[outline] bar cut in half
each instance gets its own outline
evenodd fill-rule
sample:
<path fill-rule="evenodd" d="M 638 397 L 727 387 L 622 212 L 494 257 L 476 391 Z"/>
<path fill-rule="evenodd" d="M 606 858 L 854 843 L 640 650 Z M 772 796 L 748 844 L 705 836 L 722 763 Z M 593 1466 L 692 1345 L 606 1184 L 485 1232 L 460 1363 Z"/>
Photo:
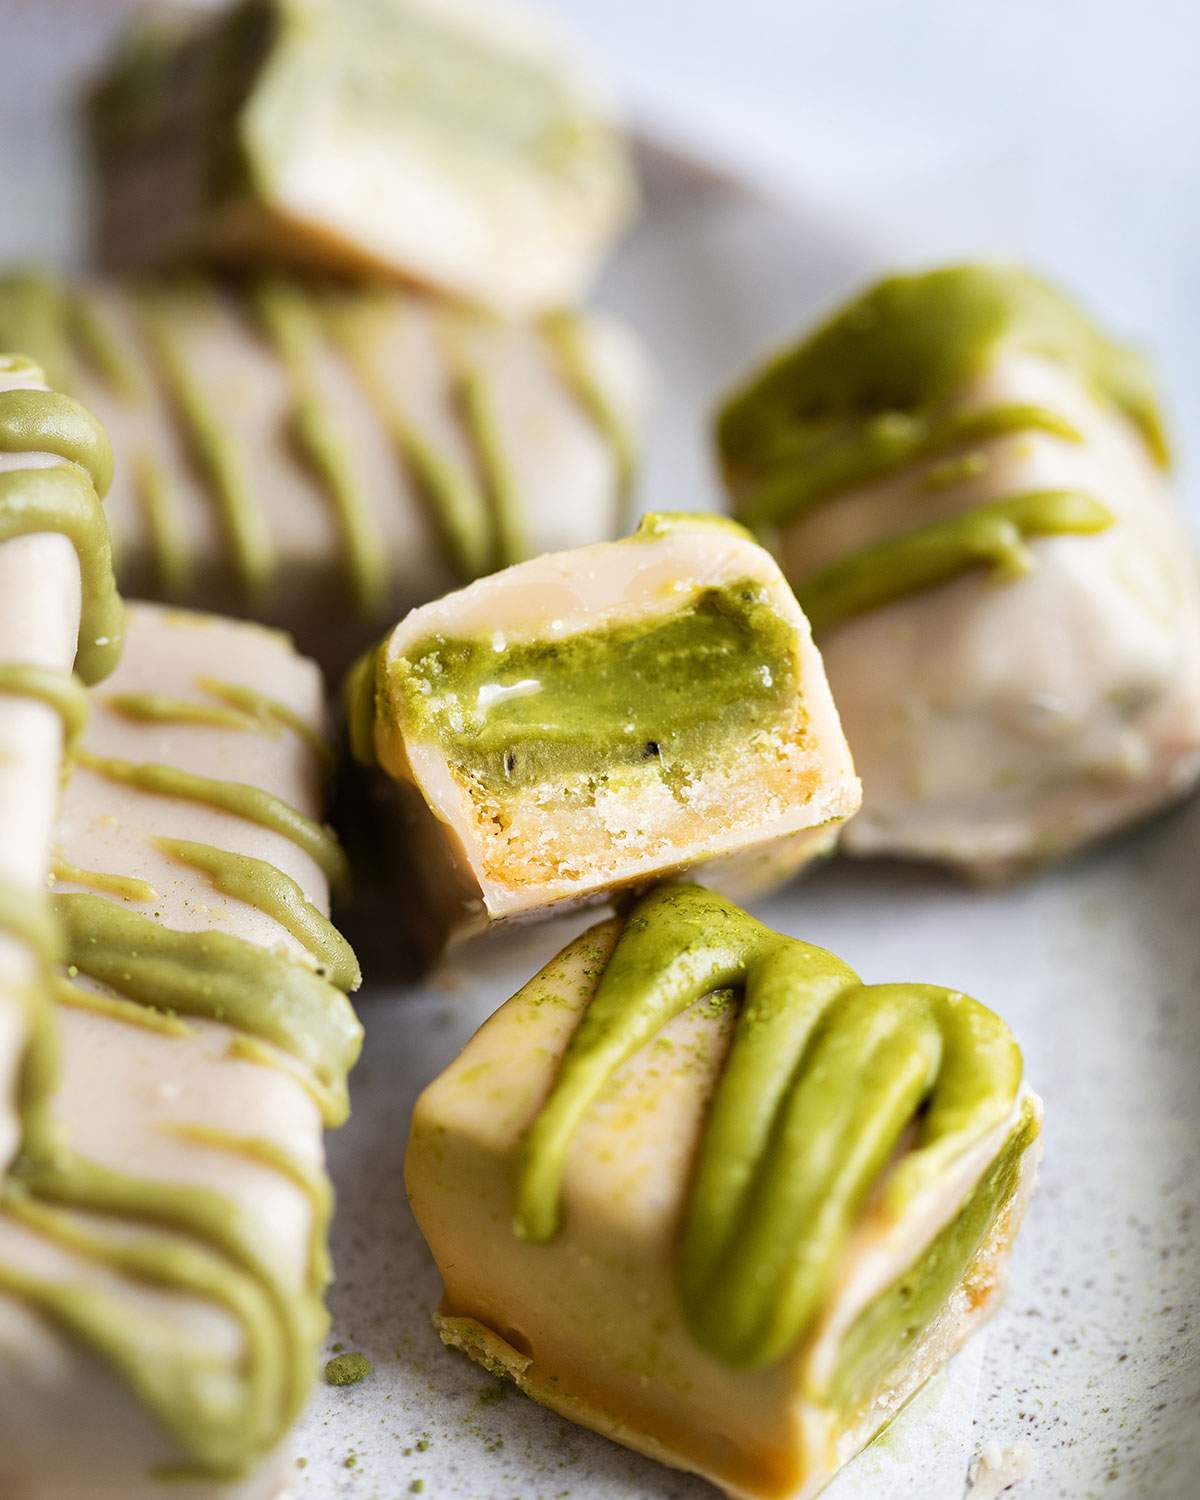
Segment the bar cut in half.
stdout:
<path fill-rule="evenodd" d="M 352 746 L 360 759 L 377 764 L 400 792 L 412 882 L 441 907 L 440 923 L 454 929 L 593 898 L 709 861 L 722 861 L 725 880 L 760 890 L 783 878 L 828 844 L 859 801 L 858 783 L 808 626 L 776 564 L 740 527 L 718 518 L 678 514 L 647 516 L 632 537 L 522 563 L 411 613 L 353 673 L 348 690 Z"/>
<path fill-rule="evenodd" d="M 446 1295 L 436 1319 L 442 1338 L 556 1411 L 650 1456 L 705 1476 L 741 1500 L 808 1500 L 883 1427 L 993 1308 L 1035 1173 L 1041 1109 L 1022 1081 L 1021 1053 L 1001 1019 L 961 992 L 920 984 L 865 985 L 834 955 L 770 930 L 721 898 L 694 886 L 667 885 L 576 939 L 484 1025 L 457 1060 L 417 1100 L 405 1169 L 411 1205 L 442 1273 Z"/>
<path fill-rule="evenodd" d="M 1184 793 L 1200 775 L 1200 598 L 1194 549 L 1173 493 L 1163 426 L 1151 373 L 1140 354 L 1113 341 L 1059 290 L 1019 268 L 984 264 L 891 277 L 868 289 L 798 343 L 780 352 L 728 399 L 717 419 L 720 454 L 739 518 L 777 540 L 780 559 L 812 624 L 866 789 L 864 809 L 845 839 L 849 852 L 936 858 L 985 877 L 1013 873 L 1080 845 Z"/>
<path fill-rule="evenodd" d="M 320 818 L 325 758 L 321 675 L 276 632 L 237 622 L 136 604 L 128 609 L 125 656 L 109 681 L 90 690 L 88 724 L 57 823 L 51 906 L 60 930 L 64 968 L 51 986 L 22 1080 L 20 1150 L 0 1196 L 0 1495 L 24 1500 L 271 1500 L 293 1471 L 285 1440 L 311 1386 L 325 1328 L 326 1238 L 332 1196 L 323 1161 L 322 1128 L 346 1117 L 346 1078 L 362 1034 L 345 991 L 359 981 L 354 956 L 328 919 L 329 886 L 343 875 L 343 854 Z"/>
<path fill-rule="evenodd" d="M 138 19 L 92 96 L 91 130 L 100 188 L 99 245 L 110 261 L 139 267 L 184 255 L 392 275 L 509 313 L 545 310 L 578 301 L 610 245 L 632 216 L 637 198 L 630 155 L 609 105 L 539 17 L 518 4 L 468 0 L 241 0 L 214 13 L 161 5 Z"/>

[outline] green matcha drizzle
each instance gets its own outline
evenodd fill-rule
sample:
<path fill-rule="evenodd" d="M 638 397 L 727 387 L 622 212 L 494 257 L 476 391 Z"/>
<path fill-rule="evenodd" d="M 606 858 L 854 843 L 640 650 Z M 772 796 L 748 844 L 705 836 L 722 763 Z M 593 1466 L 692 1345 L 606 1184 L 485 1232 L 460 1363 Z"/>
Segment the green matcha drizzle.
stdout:
<path fill-rule="evenodd" d="M 221 931 L 182 932 L 164 927 L 154 919 L 92 894 L 66 893 L 53 896 L 51 903 L 65 931 L 70 959 L 80 973 L 110 986 L 118 994 L 153 1009 L 215 1020 L 273 1044 L 302 1064 L 345 1107 L 345 1079 L 357 1056 L 362 1032 L 346 998 L 328 982 L 291 959 Z"/>
<path fill-rule="evenodd" d="M 890 460 L 889 442 L 906 451 L 902 462 L 942 424 L 942 407 L 975 378 L 1003 346 L 1061 363 L 1104 400 L 1117 407 L 1139 431 L 1155 460 L 1166 465 L 1168 452 L 1153 382 L 1142 356 L 1109 340 L 1056 288 L 1020 268 L 981 263 L 885 279 L 846 306 L 799 344 L 779 354 L 720 407 L 716 432 L 723 464 L 743 494 L 770 475 L 776 463 L 799 467 L 825 462 L 831 452 L 840 452 L 847 462 L 856 446 L 872 475 L 880 442 Z M 997 425 L 1000 432 L 1024 425 L 1018 414 L 1040 414 L 1041 408 L 1006 408 Z M 986 414 L 966 413 L 961 421 L 986 420 Z M 950 433 L 953 443 L 964 441 L 963 433 Z"/>
<path fill-rule="evenodd" d="M 334 1128 L 343 1123 L 347 1113 L 344 1099 L 337 1092 L 323 1087 L 310 1072 L 284 1051 L 253 1036 L 238 1034 L 230 1039 L 226 1055 L 231 1059 L 271 1068 L 286 1075 L 304 1089 L 319 1110 L 323 1124 L 328 1128 Z"/>
<path fill-rule="evenodd" d="M 740 503 L 739 510 L 753 524 L 792 522 L 853 488 L 890 477 L 914 463 L 934 460 L 975 443 L 1023 432 L 1040 431 L 1076 445 L 1084 441 L 1078 430 L 1052 410 L 1028 404 L 1008 404 L 962 413 L 935 424 L 928 417 L 889 412 L 870 419 L 850 437 L 831 443 L 823 454 L 811 459 L 802 452 L 794 461 L 797 465 L 768 480 Z M 789 462 L 785 444 L 772 458 L 772 467 Z"/>
<path fill-rule="evenodd" d="M 166 723 L 240 730 L 260 730 L 262 726 L 259 720 L 235 707 L 186 699 L 151 691 L 108 694 L 104 700 L 106 706 L 121 717 L 140 723 Z"/>
<path fill-rule="evenodd" d="M 178 298 L 169 298 L 159 291 L 143 293 L 143 327 L 161 372 L 164 388 L 178 420 L 181 438 L 194 466 L 217 507 L 241 585 L 250 599 L 261 598 L 274 573 L 273 549 L 266 521 L 255 499 L 245 451 L 229 433 L 219 414 L 219 407 L 206 392 L 178 338 L 174 313 L 180 305 Z"/>
<path fill-rule="evenodd" d="M 210 1149 L 227 1152 L 272 1169 L 302 1191 L 309 1200 L 312 1212 L 308 1265 L 308 1290 L 318 1301 L 331 1280 L 332 1271 L 326 1239 L 333 1208 L 333 1190 L 327 1177 L 275 1142 L 265 1137 L 243 1136 L 204 1124 L 184 1124 L 167 1127 L 179 1138 Z"/>
<path fill-rule="evenodd" d="M 927 473 L 921 488 L 931 491 L 973 476 L 987 456 L 966 448 L 1011 434 L 1040 431 L 1070 444 L 1082 442 L 1082 434 L 1056 412 L 1035 404 L 1012 403 L 947 414 L 947 407 L 1004 347 L 1057 362 L 1134 425 L 1157 464 L 1169 462 L 1153 384 L 1141 357 L 1109 341 L 1056 289 L 1021 270 L 985 264 L 885 279 L 841 311 L 798 346 L 779 355 L 722 407 L 717 420 L 718 446 L 740 513 L 757 526 L 787 526 L 853 489 L 888 478 L 916 463 L 948 458 Z M 1098 500 L 1049 491 L 1012 497 L 864 549 L 794 584 L 817 610 L 830 609 L 824 625 L 935 585 L 989 560 L 1009 564 L 1023 554 L 1022 537 L 1100 531 L 1113 520 Z"/>
<path fill-rule="evenodd" d="M 133 484 L 148 530 L 157 578 L 164 592 L 171 598 L 182 598 L 188 593 L 192 575 L 192 566 L 177 514 L 177 497 L 167 469 L 158 457 L 146 446 L 133 455 Z"/>
<path fill-rule="evenodd" d="M 393 439 L 407 466 L 418 493 L 424 503 L 455 571 L 463 581 L 481 576 L 486 570 L 492 544 L 483 517 L 487 505 L 474 480 L 451 460 L 443 455 L 397 412 L 392 412 L 389 423 Z"/>
<path fill-rule="evenodd" d="M 699 1342 L 724 1362 L 758 1368 L 787 1356 L 812 1327 L 829 1292 L 853 1226 L 908 1126 L 920 1114 L 918 1142 L 890 1175 L 882 1209 L 897 1217 L 1012 1110 L 1021 1080 L 1020 1054 L 1002 1021 L 961 993 L 923 985 L 863 985 L 846 965 L 825 951 L 772 932 L 726 901 L 696 887 L 667 885 L 649 894 L 630 914 L 593 997 L 565 1053 L 556 1082 L 523 1140 L 517 1168 L 514 1229 L 522 1238 L 544 1244 L 559 1231 L 561 1184 L 575 1131 L 618 1069 L 651 1041 L 666 1023 L 703 997 L 728 986 L 744 985 L 744 999 L 725 1067 L 705 1125 L 685 1216 L 679 1275 L 684 1312 Z"/>
<path fill-rule="evenodd" d="M 316 355 L 322 336 L 321 322 L 300 289 L 282 281 L 261 282 L 252 293 L 251 302 L 288 375 L 292 394 L 291 432 L 297 449 L 332 503 L 342 534 L 350 581 L 357 605 L 367 616 L 378 616 L 386 603 L 388 583 L 385 552 L 368 496 L 358 478 L 348 443 L 332 421 L 319 392 L 315 372 Z"/>
<path fill-rule="evenodd" d="M 997 578 L 1010 581 L 1028 572 L 1034 564 L 1025 543 L 1029 537 L 1097 533 L 1114 524 L 1113 514 L 1090 496 L 1070 491 L 1041 491 L 980 505 L 953 517 L 854 551 L 798 583 L 796 595 L 815 632 L 820 632 L 863 613 L 949 581 L 976 567 L 990 567 Z"/>
<path fill-rule="evenodd" d="M 72 392 L 81 384 L 77 347 L 83 361 L 117 399 L 132 407 L 146 402 L 148 378 L 130 354 L 119 329 L 98 295 L 82 290 L 67 292 L 60 284 L 43 277 L 23 276 L 0 282 L 0 343 L 12 340 L 17 347 L 29 348 L 40 356 L 55 385 Z M 147 525 L 158 580 L 169 597 L 182 597 L 188 590 L 191 563 L 179 529 L 174 491 L 163 465 L 147 446 L 132 456 L 132 484 Z"/>
<path fill-rule="evenodd" d="M 313 859 L 335 890 L 343 891 L 348 887 L 349 871 L 345 855 L 331 830 L 311 819 L 271 793 L 248 784 L 205 777 L 177 767 L 154 763 L 139 763 L 100 757 L 84 751 L 78 760 L 94 773 L 149 793 L 206 804 L 255 823 L 289 839 Z"/>
<path fill-rule="evenodd" d="M 88 708 L 87 692 L 77 676 L 69 672 L 31 664 L 0 662 L 0 696 L 20 696 L 44 703 L 60 717 L 63 733 L 63 775 L 67 774 L 85 726 Z"/>
<path fill-rule="evenodd" d="M 82 885 L 114 895 L 120 899 L 142 903 L 150 903 L 158 900 L 158 894 L 150 884 L 138 878 L 106 872 L 88 870 L 59 858 L 54 860 L 52 867 L 52 880 Z"/>
<path fill-rule="evenodd" d="M 323 1243 L 331 1196 L 325 1179 L 272 1142 L 184 1125 L 177 1133 L 201 1146 L 238 1152 L 278 1171 L 307 1193 L 314 1209 L 308 1271 L 299 1297 L 261 1245 L 261 1225 L 233 1197 L 207 1188 L 131 1177 L 86 1158 L 60 1141 L 49 1107 L 57 1082 L 53 1020 L 40 994 L 31 997 L 31 1032 L 18 1093 L 24 1129 L 21 1154 L 0 1191 L 3 1213 L 80 1256 L 103 1263 L 127 1279 L 180 1294 L 203 1297 L 226 1309 L 242 1327 L 247 1351 L 239 1369 L 222 1370 L 121 1297 L 74 1279 L 58 1282 L 0 1264 L 0 1288 L 21 1298 L 105 1359 L 176 1442 L 197 1475 L 235 1477 L 276 1441 L 305 1398 L 313 1349 L 328 1322 L 319 1298 L 329 1271 Z M 60 979 L 51 988 L 57 1001 L 180 1039 L 191 1031 L 180 1015 L 201 1017 L 243 1030 L 233 1041 L 256 1047 L 308 1088 L 330 1124 L 346 1116 L 346 1077 L 361 1044 L 361 1028 L 342 993 L 302 965 L 222 932 L 177 932 L 98 895 L 65 893 L 46 900 L 0 883 L 0 928 L 32 943 L 48 964 L 64 938 L 69 973 L 86 975 L 115 993 L 95 993 Z M 308 851 L 333 879 L 342 871 L 342 855 L 327 831 L 258 789 L 193 777 L 169 767 L 143 767 L 82 757 L 93 769 L 157 792 L 208 801 L 284 833 Z M 353 955 L 331 943 L 320 916 L 278 871 L 278 882 L 259 881 L 286 927 L 297 927 L 347 971 Z M 182 843 L 172 850 L 250 892 L 259 863 Z M 79 1223 L 69 1210 L 85 1211 L 91 1221 L 115 1216 L 168 1232 L 170 1239 L 114 1240 Z M 59 865 L 62 879 L 87 880 L 134 900 L 154 896 L 145 883 Z M 242 717 L 261 725 L 262 702 Z"/>
<path fill-rule="evenodd" d="M 196 681 L 196 687 L 219 701 L 214 704 L 153 692 L 131 692 L 109 695 L 106 700 L 107 706 L 120 715 L 136 722 L 188 724 L 276 735 L 285 730 L 295 733 L 328 771 L 334 755 L 322 735 L 294 710 L 255 689 L 201 675 Z"/>
<path fill-rule="evenodd" d="M 24 271 L 0 278 L 0 346 L 25 352 L 46 374 L 48 383 L 56 389 L 74 394 L 78 386 L 78 368 L 68 333 L 66 300 L 61 286 L 56 280 L 37 272 Z"/>
<path fill-rule="evenodd" d="M 58 465 L 0 471 L 0 544 L 21 535 L 56 533 L 67 537 L 79 559 L 83 596 L 76 668 L 84 683 L 91 684 L 110 673 L 119 657 L 123 626 L 123 608 L 113 579 L 111 540 L 100 500 L 112 475 L 112 458 L 106 435 L 92 417 L 70 398 L 48 391 L 14 389 L 0 392 L 0 452 L 52 453 L 64 461 Z"/>
<path fill-rule="evenodd" d="M 493 396 L 483 372 L 468 368 L 461 376 L 458 393 L 464 425 L 471 441 L 490 511 L 494 541 L 489 565 L 492 570 L 508 566 L 527 557 L 530 550 L 525 525 L 525 511 L 504 446 L 494 407 Z"/>
<path fill-rule="evenodd" d="M 135 361 L 130 357 L 121 334 L 99 296 L 85 290 L 76 290 L 66 295 L 66 322 L 88 365 L 117 397 L 128 404 L 134 404 L 145 398 L 145 378 Z"/>
<path fill-rule="evenodd" d="M 306 898 L 297 882 L 269 862 L 201 843 L 160 837 L 154 843 L 168 855 L 208 876 L 217 892 L 249 904 L 274 919 L 306 948 L 317 966 L 317 973 L 344 992 L 358 989 L 362 979 L 355 953 L 330 920 Z"/>
<path fill-rule="evenodd" d="M 542 331 L 566 385 L 609 447 L 617 482 L 617 505 L 614 530 L 620 532 L 627 526 L 636 465 L 636 449 L 629 431 L 606 392 L 588 357 L 582 325 L 578 315 L 570 311 L 560 311 L 543 318 Z"/>
<path fill-rule="evenodd" d="M 373 306 L 352 306 L 334 299 L 326 304 L 328 326 L 378 419 L 382 422 L 413 483 L 416 493 L 454 571 L 465 581 L 486 573 L 493 544 L 489 532 L 486 500 L 472 476 L 434 447 L 401 412 L 381 371 L 378 344 L 383 318 L 400 305 L 395 299 L 376 298 Z"/>
<path fill-rule="evenodd" d="M 268 695 L 248 686 L 203 675 L 196 679 L 196 686 L 256 721 L 258 726 L 269 731 L 287 730 L 298 736 L 327 768 L 333 763 L 333 752 L 321 732 L 315 728 L 298 712 Z"/>
<path fill-rule="evenodd" d="M 194 1035 L 194 1028 L 172 1014 L 158 1011 L 141 1004 L 91 990 L 59 978 L 54 985 L 54 998 L 58 1003 L 170 1037 L 182 1038 Z"/>
<path fill-rule="evenodd" d="M 88 476 L 97 495 L 102 497 L 110 486 L 113 470 L 112 451 L 103 428 L 90 412 L 70 397 L 51 390 L 15 388 L 0 390 L 0 452 L 50 453 L 83 469 Z"/>
<path fill-rule="evenodd" d="M 293 1352 L 275 1315 L 269 1267 L 259 1266 L 261 1281 L 222 1246 L 168 1242 L 142 1243 L 117 1240 L 84 1228 L 70 1213 L 35 1200 L 34 1187 L 10 1179 L 0 1192 L 0 1205 L 7 1216 L 73 1252 L 147 1286 L 202 1297 L 226 1309 L 240 1325 L 247 1345 L 242 1374 L 223 1378 L 178 1335 L 165 1335 L 159 1318 L 139 1312 L 116 1294 L 75 1281 L 58 1282 L 0 1264 L 0 1288 L 25 1299 L 46 1318 L 96 1351 L 203 1472 L 230 1478 L 242 1472 L 255 1453 L 265 1449 L 288 1420 L 281 1363 Z M 127 1184 L 143 1191 L 115 1206 L 114 1175 L 96 1167 L 96 1194 L 79 1193 L 80 1180 L 71 1183 L 86 1206 L 135 1217 L 173 1229 L 181 1227 L 161 1183 Z M 225 1238 L 237 1241 L 251 1226 L 235 1225 L 237 1206 L 220 1194 L 176 1188 L 171 1198 L 188 1194 L 190 1207 L 210 1210 L 215 1226 L 228 1219 Z M 74 1164 L 78 1177 L 87 1177 L 87 1164 Z"/>

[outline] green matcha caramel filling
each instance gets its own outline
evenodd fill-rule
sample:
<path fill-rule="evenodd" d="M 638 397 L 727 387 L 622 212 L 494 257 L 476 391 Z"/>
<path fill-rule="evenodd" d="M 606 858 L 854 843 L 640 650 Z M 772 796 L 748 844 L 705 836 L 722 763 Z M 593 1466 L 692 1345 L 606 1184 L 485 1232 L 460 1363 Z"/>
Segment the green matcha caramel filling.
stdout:
<path fill-rule="evenodd" d="M 454 770 L 497 796 L 550 780 L 652 763 L 668 784 L 677 784 L 722 758 L 747 751 L 758 735 L 772 733 L 790 710 L 798 691 L 795 626 L 777 613 L 763 584 L 750 578 L 698 591 L 683 607 L 653 617 L 532 641 L 433 635 L 415 644 L 388 667 L 410 731 L 437 739 Z"/>

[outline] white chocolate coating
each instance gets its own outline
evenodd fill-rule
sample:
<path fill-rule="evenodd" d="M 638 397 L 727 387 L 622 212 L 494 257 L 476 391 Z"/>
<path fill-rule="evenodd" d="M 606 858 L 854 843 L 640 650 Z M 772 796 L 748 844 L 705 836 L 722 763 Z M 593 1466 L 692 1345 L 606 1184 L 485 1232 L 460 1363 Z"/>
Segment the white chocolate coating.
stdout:
<path fill-rule="evenodd" d="M 186 1036 L 166 1035 L 88 1009 L 57 1006 L 61 1077 L 53 1108 L 65 1140 L 90 1159 L 150 1180 L 215 1187 L 251 1215 L 273 1262 L 292 1283 L 306 1274 L 314 1205 L 297 1184 L 263 1161 L 173 1134 L 178 1126 L 198 1126 L 275 1143 L 300 1163 L 319 1170 L 323 1160 L 320 1112 L 311 1095 L 287 1070 L 230 1056 L 231 1029 L 207 1020 L 188 1019 Z M 254 1474 L 236 1483 L 155 1480 L 154 1468 L 180 1462 L 173 1446 L 111 1369 L 12 1298 L 0 1295 L 0 1493 L 10 1500 L 257 1500 L 280 1493 L 289 1459 L 279 1452 Z M 206 725 L 134 722 L 118 715 L 107 701 L 118 692 L 153 692 L 208 702 L 196 679 L 213 676 L 266 693 L 318 730 L 323 724 L 322 683 L 313 665 L 295 655 L 285 637 L 259 627 L 140 605 L 129 608 L 126 652 L 116 673 L 93 691 L 85 748 L 95 754 L 178 765 L 202 775 L 238 780 L 273 792 L 312 817 L 321 815 L 321 776 L 313 749 L 292 729 L 271 733 Z M 328 883 L 311 858 L 282 836 L 217 808 L 119 786 L 81 765 L 69 784 L 57 830 L 57 855 L 80 869 L 150 881 L 156 899 L 128 904 L 178 930 L 212 928 L 297 956 L 299 945 L 270 915 L 214 890 L 206 877 L 167 858 L 150 841 L 166 834 L 207 842 L 276 863 L 294 877 L 311 903 L 328 910 Z M 0 1215 L 0 1259 L 46 1276 L 115 1287 L 131 1311 L 153 1312 L 167 1328 L 235 1367 L 242 1350 L 240 1327 L 226 1309 L 193 1296 L 154 1290 Z M 122 1233 L 152 1239 L 163 1232 L 129 1224 Z M 87 888 L 60 880 L 55 890 Z M 104 991 L 81 976 L 78 985 Z"/>

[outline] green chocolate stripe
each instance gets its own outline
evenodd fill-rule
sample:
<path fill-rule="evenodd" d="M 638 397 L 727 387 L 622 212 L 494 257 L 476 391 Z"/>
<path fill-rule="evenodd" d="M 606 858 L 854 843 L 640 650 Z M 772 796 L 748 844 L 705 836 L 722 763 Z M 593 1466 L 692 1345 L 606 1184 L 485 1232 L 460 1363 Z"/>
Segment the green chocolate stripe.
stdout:
<path fill-rule="evenodd" d="M 226 1310 L 241 1328 L 245 1349 L 241 1369 L 223 1374 L 157 1315 L 140 1311 L 119 1293 L 80 1282 L 44 1279 L 0 1262 L 0 1288 L 27 1301 L 44 1317 L 101 1358 L 191 1459 L 213 1475 L 234 1478 L 281 1425 L 282 1388 L 276 1372 L 285 1352 L 266 1288 L 220 1252 L 200 1244 L 109 1237 L 87 1226 L 68 1210 L 36 1201 L 25 1186 L 9 1182 L 0 1195 L 0 1213 L 81 1258 L 105 1267 L 136 1284 L 211 1301 Z"/>
<path fill-rule="evenodd" d="M 86 471 L 98 496 L 104 498 L 112 479 L 113 457 L 107 434 L 94 416 L 71 397 L 52 391 L 16 388 L 0 391 L 0 453 L 48 453 L 78 465 Z"/>
<path fill-rule="evenodd" d="M 147 445 L 134 454 L 132 468 L 133 487 L 146 524 L 156 577 L 164 593 L 170 598 L 184 598 L 190 590 L 192 565 L 179 516 L 179 497 L 167 467 Z"/>
<path fill-rule="evenodd" d="M 1100 533 L 1115 522 L 1112 513 L 1092 496 L 1068 490 L 1038 491 L 980 505 L 958 515 L 854 551 L 796 584 L 797 597 L 815 634 L 896 601 L 944 584 L 975 568 L 988 567 L 1001 578 L 1019 578 L 1034 565 L 1026 544 L 1029 538 Z"/>
<path fill-rule="evenodd" d="M 147 340 L 158 366 L 167 398 L 176 418 L 182 444 L 218 512 L 240 584 L 250 599 L 260 598 L 270 584 L 275 570 L 274 550 L 266 520 L 254 495 L 249 456 L 221 418 L 219 397 L 204 388 L 179 337 L 177 311 L 181 303 L 157 290 L 142 294 L 142 321 Z"/>
<path fill-rule="evenodd" d="M 529 544 L 525 526 L 525 511 L 504 446 L 494 407 L 494 396 L 482 371 L 469 368 L 462 373 L 459 383 L 459 400 L 463 422 L 471 443 L 490 513 L 493 544 L 490 565 L 492 570 L 505 567 L 529 557 Z"/>
<path fill-rule="evenodd" d="M 87 692 L 80 680 L 72 673 L 31 664 L 13 663 L 0 663 L 0 696 L 22 696 L 44 703 L 58 715 L 62 723 L 64 775 L 68 772 L 86 723 L 88 708 Z"/>
<path fill-rule="evenodd" d="M 1031 404 L 1009 403 L 966 412 L 935 424 L 916 414 L 885 413 L 864 422 L 857 431 L 809 453 L 802 437 L 793 452 L 785 435 L 774 448 L 767 465 L 767 477 L 739 502 L 739 513 L 750 525 L 790 524 L 851 489 L 888 479 L 914 464 L 929 462 L 976 444 L 1032 432 L 1046 433 L 1067 443 L 1080 444 L 1084 440 L 1078 429 L 1051 409 Z"/>
<path fill-rule="evenodd" d="M 356 990 L 361 982 L 361 972 L 352 948 L 331 921 L 307 899 L 297 882 L 269 862 L 204 844 L 180 839 L 158 838 L 155 845 L 174 859 L 208 876 L 217 892 L 251 905 L 276 921 L 309 951 L 321 976 L 343 991 Z"/>
<path fill-rule="evenodd" d="M 349 883 L 349 867 L 344 853 L 333 832 L 269 792 L 248 784 L 205 777 L 173 766 L 99 757 L 84 751 L 79 762 L 97 774 L 148 793 L 205 804 L 253 822 L 287 838 L 312 858 L 336 891 L 346 891 Z"/>
<path fill-rule="evenodd" d="M 357 606 L 370 618 L 379 615 L 385 605 L 388 585 L 385 550 L 369 496 L 359 478 L 349 442 L 337 426 L 319 392 L 313 368 L 325 335 L 321 319 L 301 289 L 280 280 L 261 281 L 251 292 L 250 301 L 259 322 L 279 356 L 289 379 L 292 399 L 291 432 L 296 449 L 327 497 L 338 521 L 349 579 Z"/>
<path fill-rule="evenodd" d="M 542 321 L 542 332 L 564 382 L 609 448 L 617 484 L 617 507 L 614 528 L 617 534 L 627 528 L 636 466 L 636 448 L 631 434 L 597 375 L 588 355 L 583 324 L 577 313 L 564 310 L 547 315 Z"/>
<path fill-rule="evenodd" d="M 161 1011 L 219 1021 L 276 1045 L 306 1066 L 322 1086 L 344 1096 L 346 1077 L 358 1055 L 362 1031 L 346 998 L 338 989 L 295 961 L 220 931 L 179 932 L 97 894 L 67 893 L 52 896 L 52 906 L 63 926 L 70 960 L 82 974 L 110 986 L 119 995 Z"/>
<path fill-rule="evenodd" d="M 76 670 L 85 684 L 91 685 L 109 674 L 116 665 L 122 644 L 124 611 L 113 576 L 111 542 L 102 506 L 87 472 L 73 463 L 50 467 L 0 472 L 0 543 L 17 536 L 41 533 L 60 533 L 73 544 L 79 560 L 82 585 L 82 606 Z"/>

